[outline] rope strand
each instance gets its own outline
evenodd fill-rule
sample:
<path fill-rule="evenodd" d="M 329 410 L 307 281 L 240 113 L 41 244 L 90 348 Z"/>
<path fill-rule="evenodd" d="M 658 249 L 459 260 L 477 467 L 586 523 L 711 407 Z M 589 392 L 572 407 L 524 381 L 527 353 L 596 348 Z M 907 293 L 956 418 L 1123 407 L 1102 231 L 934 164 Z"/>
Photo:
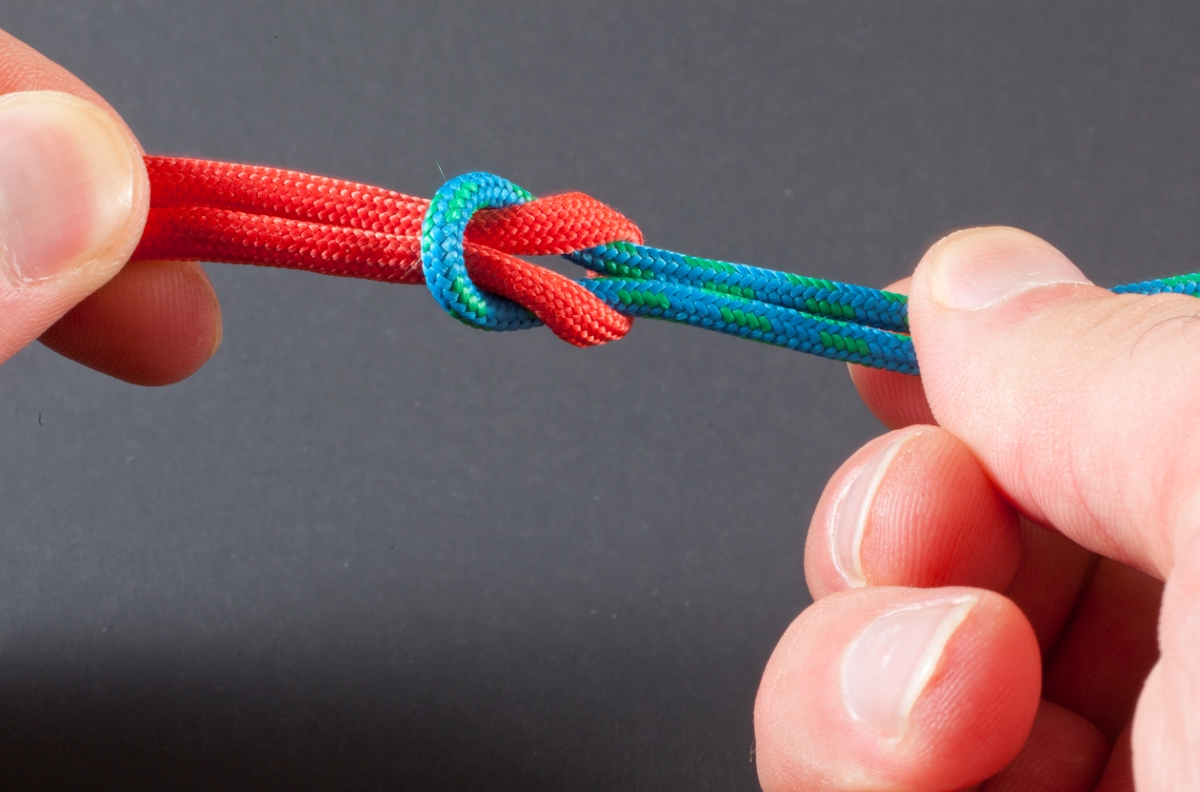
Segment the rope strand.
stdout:
<path fill-rule="evenodd" d="M 133 259 L 200 260 L 281 267 L 406 284 L 425 283 L 444 310 L 472 327 L 501 331 L 546 325 L 562 339 L 583 348 L 621 338 L 638 316 L 668 320 L 848 362 L 912 374 L 920 373 L 908 329 L 906 296 L 879 290 L 646 247 L 638 226 L 615 210 L 579 192 L 539 199 L 499 176 L 475 172 L 449 180 L 429 201 L 372 186 L 267 167 L 153 156 L 145 158 L 151 182 L 151 207 L 145 231 Z M 1151 294 L 1169 292 L 1197 296 L 1200 273 L 1115 287 L 1115 293 Z M 577 282 L 516 257 L 559 254 L 588 270 L 588 277 Z"/>

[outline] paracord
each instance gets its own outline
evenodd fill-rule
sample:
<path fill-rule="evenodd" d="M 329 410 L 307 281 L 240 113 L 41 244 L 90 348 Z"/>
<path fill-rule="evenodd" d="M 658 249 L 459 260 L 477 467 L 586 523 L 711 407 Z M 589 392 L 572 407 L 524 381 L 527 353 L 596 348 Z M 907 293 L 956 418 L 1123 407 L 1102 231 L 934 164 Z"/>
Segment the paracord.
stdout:
<path fill-rule="evenodd" d="M 275 266 L 400 283 L 426 283 L 441 306 L 466 324 L 490 330 L 524 329 L 546 323 L 559 337 L 581 347 L 621 338 L 638 316 L 670 320 L 839 360 L 911 374 L 920 373 L 907 325 L 907 297 L 880 290 L 645 247 L 636 225 L 601 202 L 579 193 L 540 199 L 499 176 L 476 172 L 447 181 L 430 202 L 370 186 L 277 169 L 179 158 L 146 157 L 151 183 L 151 211 L 135 259 L 185 259 Z M 1115 293 L 1200 295 L 1199 273 L 1115 287 Z M 595 275 L 577 282 L 520 259 L 516 255 L 562 255 Z"/>

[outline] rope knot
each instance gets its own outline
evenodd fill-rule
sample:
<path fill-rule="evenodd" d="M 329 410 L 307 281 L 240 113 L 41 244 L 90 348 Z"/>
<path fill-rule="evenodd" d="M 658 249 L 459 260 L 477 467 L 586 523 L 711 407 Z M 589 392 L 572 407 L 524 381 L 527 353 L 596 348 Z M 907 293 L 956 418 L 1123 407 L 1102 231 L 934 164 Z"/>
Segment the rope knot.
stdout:
<path fill-rule="evenodd" d="M 426 283 L 433 297 L 450 315 L 473 327 L 497 331 L 523 329 L 545 323 L 558 337 L 583 347 L 621 338 L 632 326 L 632 319 L 613 309 L 581 284 L 552 271 L 525 263 L 511 254 L 540 255 L 568 254 L 616 241 L 642 241 L 636 226 L 614 210 L 584 195 L 574 194 L 539 201 L 532 194 L 500 176 L 477 171 L 448 180 L 431 199 L 421 227 L 420 255 Z M 509 207 L 522 207 L 525 211 L 511 211 Z"/>
<path fill-rule="evenodd" d="M 267 265 L 398 283 L 425 283 L 445 309 L 469 325 L 497 331 L 545 324 L 560 338 L 581 347 L 617 339 L 629 330 L 634 316 L 667 320 L 849 362 L 909 373 L 919 371 L 908 330 L 906 297 L 859 286 L 646 247 L 632 220 L 579 192 L 539 199 L 500 177 L 478 172 L 450 180 L 431 202 L 377 187 L 275 168 L 169 157 L 145 158 L 152 187 L 150 213 L 134 259 L 184 259 Z M 520 259 L 519 255 L 563 255 L 595 276 L 577 282 Z M 1185 276 L 1123 287 L 1124 291 L 1194 293 L 1200 277 Z"/>

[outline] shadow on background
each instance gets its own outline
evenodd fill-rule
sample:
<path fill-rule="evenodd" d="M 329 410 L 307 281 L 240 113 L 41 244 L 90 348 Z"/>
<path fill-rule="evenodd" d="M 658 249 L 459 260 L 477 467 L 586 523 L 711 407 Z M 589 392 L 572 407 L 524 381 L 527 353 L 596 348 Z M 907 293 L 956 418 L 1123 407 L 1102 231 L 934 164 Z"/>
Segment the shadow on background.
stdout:
<path fill-rule="evenodd" d="M 335 702 L 315 679 L 310 690 L 286 690 L 265 681 L 256 691 L 239 684 L 223 688 L 214 675 L 212 685 L 174 684 L 165 675 L 132 673 L 126 680 L 109 679 L 103 684 L 78 675 L 58 675 L 49 667 L 15 674 L 8 667 L 0 707 L 4 738 L 0 742 L 0 776 L 6 789 L 39 790 L 351 789 L 364 788 L 507 790 L 566 787 L 571 768 L 555 767 L 493 719 L 462 706 L 439 706 L 432 695 L 400 705 L 385 693 L 373 701 L 367 692 Z M 570 788 L 603 788 L 595 775 L 571 780 Z"/>
<path fill-rule="evenodd" d="M 344 789 L 366 788 L 507 790 L 545 788 L 564 775 L 543 762 L 506 731 L 459 708 L 445 708 L 428 699 L 402 708 L 360 697 L 337 702 L 321 691 L 284 690 L 266 683 L 259 690 L 219 685 L 179 685 L 161 675 L 132 673 L 129 678 L 98 685 L 95 680 L 39 668 L 34 679 L 8 668 L 0 705 L 4 739 L 0 740 L 0 787 L 25 790 Z"/>
<path fill-rule="evenodd" d="M 227 643 L 221 651 L 167 647 L 112 650 L 78 645 L 65 649 L 27 640 L 0 662 L 0 788 L 26 790 L 279 790 L 374 789 L 441 790 L 607 790 L 643 788 L 756 788 L 749 736 L 757 658 L 744 658 L 748 684 L 714 692 L 702 679 L 722 672 L 695 664 L 695 658 L 656 650 L 651 639 L 634 646 L 538 646 L 522 638 L 506 644 L 449 642 L 414 659 L 358 650 L 349 640 L 340 654 L 324 639 L 316 652 L 298 640 L 278 641 L 270 652 L 242 658 Z M 729 744 L 730 729 L 748 735 L 744 743 Z"/>

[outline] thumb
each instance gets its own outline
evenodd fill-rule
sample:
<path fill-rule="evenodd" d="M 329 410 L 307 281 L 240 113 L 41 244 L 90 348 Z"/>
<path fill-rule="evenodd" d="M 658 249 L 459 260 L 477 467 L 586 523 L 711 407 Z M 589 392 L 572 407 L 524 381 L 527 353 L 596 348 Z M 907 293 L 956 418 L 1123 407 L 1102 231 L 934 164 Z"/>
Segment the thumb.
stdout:
<path fill-rule="evenodd" d="M 136 142 L 111 114 L 75 96 L 51 91 L 31 91 L 0 96 L 0 363 L 38 336 L 72 307 L 115 275 L 135 248 L 147 214 L 149 188 L 143 160 Z"/>
<path fill-rule="evenodd" d="M 939 423 L 969 446 L 1011 501 L 1034 521 L 1053 526 L 1087 548 L 1165 579 L 1179 549 L 1200 522 L 1200 346 L 1200 301 L 1185 295 L 1116 295 L 1092 285 L 1064 255 L 1043 240 L 1015 229 L 985 228 L 956 233 L 933 246 L 916 270 L 910 297 L 910 321 L 927 399 Z"/>

